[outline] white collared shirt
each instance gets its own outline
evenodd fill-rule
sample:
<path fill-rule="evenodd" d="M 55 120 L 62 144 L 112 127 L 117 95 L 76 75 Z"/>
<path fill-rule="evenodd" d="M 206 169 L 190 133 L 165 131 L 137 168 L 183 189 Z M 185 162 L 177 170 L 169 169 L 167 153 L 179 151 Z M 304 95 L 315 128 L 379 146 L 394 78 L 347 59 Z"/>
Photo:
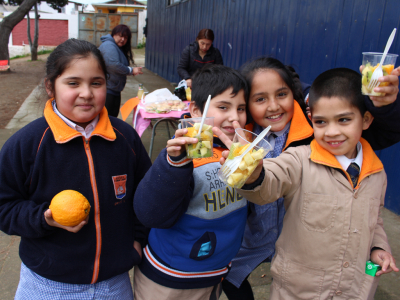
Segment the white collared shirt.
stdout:
<path fill-rule="evenodd" d="M 357 145 L 357 155 L 354 159 L 350 159 L 345 156 L 346 155 L 335 156 L 338 161 L 344 170 L 346 171 L 350 164 L 354 162 L 355 163 L 359 166 L 360 170 L 361 171 L 363 159 L 362 146 L 360 142 L 358 142 Z"/>
<path fill-rule="evenodd" d="M 87 139 L 90 137 L 95 128 L 97 124 L 99 119 L 99 115 L 98 115 L 84 128 L 76 124 L 61 114 L 58 110 L 56 106 L 56 102 L 54 99 L 52 102 L 52 106 L 55 113 L 70 127 L 74 129 L 80 133 Z"/>

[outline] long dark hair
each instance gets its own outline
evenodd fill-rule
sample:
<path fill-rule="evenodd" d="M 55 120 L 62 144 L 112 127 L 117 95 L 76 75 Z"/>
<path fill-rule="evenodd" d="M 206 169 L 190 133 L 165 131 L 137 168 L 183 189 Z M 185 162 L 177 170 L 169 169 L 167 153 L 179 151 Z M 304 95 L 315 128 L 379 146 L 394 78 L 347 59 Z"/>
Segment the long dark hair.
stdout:
<path fill-rule="evenodd" d="M 132 34 L 128 26 L 127 26 L 123 24 L 119 24 L 112 30 L 111 35 L 112 37 L 117 34 L 122 36 L 126 38 L 127 40 L 126 44 L 120 48 L 128 60 L 128 62 L 134 63 L 133 56 L 131 49 L 131 42 Z"/>
<path fill-rule="evenodd" d="M 68 40 L 57 46 L 53 52 L 49 56 L 46 63 L 46 70 L 45 85 L 48 90 L 54 95 L 55 89 L 55 81 L 69 66 L 69 65 L 73 59 L 87 58 L 91 55 L 96 59 L 99 65 L 100 69 L 104 72 L 105 78 L 107 78 L 107 69 L 102 55 L 100 51 L 96 46 L 89 42 L 82 40 L 72 39 L 68 39 Z"/>
<path fill-rule="evenodd" d="M 276 71 L 287 85 L 292 92 L 294 98 L 298 103 L 305 114 L 306 108 L 304 101 L 304 97 L 300 80 L 299 75 L 295 72 L 294 68 L 290 66 L 286 66 L 281 62 L 275 58 L 267 57 L 261 57 L 246 63 L 241 67 L 241 73 L 245 78 L 248 84 L 250 91 L 254 76 L 257 72 L 270 69 Z"/>

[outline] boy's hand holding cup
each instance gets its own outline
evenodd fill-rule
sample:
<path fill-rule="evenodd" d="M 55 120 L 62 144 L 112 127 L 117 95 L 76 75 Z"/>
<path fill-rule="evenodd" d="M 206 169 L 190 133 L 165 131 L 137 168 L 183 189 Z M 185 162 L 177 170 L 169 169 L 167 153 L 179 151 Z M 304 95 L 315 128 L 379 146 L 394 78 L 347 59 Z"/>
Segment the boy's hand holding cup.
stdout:
<path fill-rule="evenodd" d="M 263 160 L 261 159 L 258 163 L 257 167 L 255 168 L 253 172 L 246 181 L 245 184 L 250 184 L 256 181 L 259 177 L 261 173 L 263 166 Z M 213 126 L 213 130 L 214 134 L 218 136 L 221 141 L 222 142 L 226 145 L 229 150 L 234 142 L 227 136 L 218 128 Z M 230 151 L 227 150 L 222 152 L 222 156 L 219 161 L 221 165 L 223 165 L 228 157 Z M 236 121 L 233 122 L 233 126 L 236 130 L 237 129 L 241 128 L 239 123 Z"/>
<path fill-rule="evenodd" d="M 390 74 L 379 78 L 378 81 L 382 83 L 388 83 L 384 86 L 379 86 L 374 89 L 375 92 L 385 94 L 382 96 L 370 96 L 370 98 L 373 103 L 375 107 L 381 107 L 392 103 L 396 101 L 399 90 L 398 86 L 399 86 L 400 67 L 396 67 Z"/>
<path fill-rule="evenodd" d="M 399 81 L 398 77 L 400 74 L 400 68 L 393 69 L 398 55 L 394 54 L 388 54 L 382 66 L 383 74 L 385 76 L 378 77 L 379 85 L 372 90 L 369 89 L 369 84 L 374 71 L 379 64 L 382 57 L 382 53 L 368 52 L 363 52 L 363 59 L 362 64 L 360 67 L 360 71 L 362 75 L 362 93 L 369 96 L 375 107 L 381 107 L 392 103 L 397 99 Z"/>
<path fill-rule="evenodd" d="M 199 141 L 197 140 L 199 139 L 183 136 L 188 133 L 188 129 L 186 128 L 182 128 L 184 129 L 178 129 L 175 133 L 175 138 L 173 139 L 168 140 L 167 145 L 167 151 L 168 155 L 172 157 L 176 157 L 180 156 L 183 152 L 187 152 L 186 151 L 185 145 L 190 144 L 195 144 Z"/>

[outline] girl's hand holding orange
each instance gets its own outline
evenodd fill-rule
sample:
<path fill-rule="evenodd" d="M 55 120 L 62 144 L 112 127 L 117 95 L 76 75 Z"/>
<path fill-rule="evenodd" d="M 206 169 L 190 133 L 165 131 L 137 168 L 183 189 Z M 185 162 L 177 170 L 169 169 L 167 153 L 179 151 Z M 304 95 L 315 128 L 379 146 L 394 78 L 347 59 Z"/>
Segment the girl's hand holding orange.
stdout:
<path fill-rule="evenodd" d="M 47 224 L 50 226 L 60 228 L 68 231 L 74 233 L 76 233 L 81 230 L 83 226 L 87 224 L 89 219 L 89 214 L 82 222 L 75 226 L 65 226 L 58 223 L 53 219 L 52 213 L 50 209 L 49 209 L 44 212 L 44 216 Z"/>
<path fill-rule="evenodd" d="M 186 144 L 194 144 L 198 142 L 198 139 L 196 138 L 185 137 L 184 135 L 189 131 L 185 128 L 186 129 L 178 129 L 175 133 L 175 138 L 173 139 L 168 140 L 167 145 L 167 152 L 169 156 L 174 157 L 180 156 L 185 150 L 186 152 L 185 145 Z"/>

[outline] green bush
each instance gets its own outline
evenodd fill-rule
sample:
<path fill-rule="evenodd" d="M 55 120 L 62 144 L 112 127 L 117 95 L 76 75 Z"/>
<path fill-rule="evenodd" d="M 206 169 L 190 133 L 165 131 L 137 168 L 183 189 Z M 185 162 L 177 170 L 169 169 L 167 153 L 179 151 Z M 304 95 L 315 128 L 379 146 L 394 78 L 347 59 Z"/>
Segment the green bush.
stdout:
<path fill-rule="evenodd" d="M 142 42 L 144 43 L 139 43 L 137 46 L 138 50 L 139 49 L 145 48 L 146 44 L 146 42 Z"/>

